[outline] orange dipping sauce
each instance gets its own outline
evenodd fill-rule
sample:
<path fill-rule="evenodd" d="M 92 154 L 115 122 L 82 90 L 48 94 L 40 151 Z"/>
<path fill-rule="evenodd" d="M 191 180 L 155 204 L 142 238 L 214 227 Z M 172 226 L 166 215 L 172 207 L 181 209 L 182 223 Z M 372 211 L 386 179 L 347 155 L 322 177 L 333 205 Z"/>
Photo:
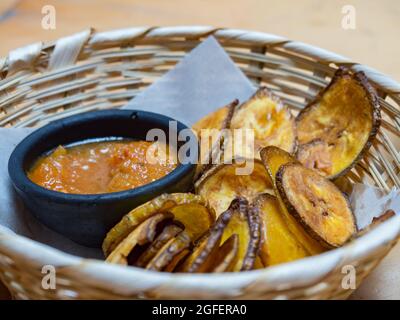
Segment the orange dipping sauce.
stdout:
<path fill-rule="evenodd" d="M 56 191 L 75 194 L 96 194 L 116 192 L 135 188 L 150 183 L 163 177 L 176 168 L 178 161 L 169 159 L 168 146 L 157 144 L 163 147 L 149 150 L 154 156 L 148 159 L 147 152 L 150 146 L 155 146 L 155 142 L 125 140 L 116 140 L 112 141 L 103 141 L 86 143 L 70 147 L 59 146 L 52 153 L 37 160 L 33 167 L 27 174 L 31 181 L 45 188 Z M 168 151 L 162 154 L 163 150 Z"/>

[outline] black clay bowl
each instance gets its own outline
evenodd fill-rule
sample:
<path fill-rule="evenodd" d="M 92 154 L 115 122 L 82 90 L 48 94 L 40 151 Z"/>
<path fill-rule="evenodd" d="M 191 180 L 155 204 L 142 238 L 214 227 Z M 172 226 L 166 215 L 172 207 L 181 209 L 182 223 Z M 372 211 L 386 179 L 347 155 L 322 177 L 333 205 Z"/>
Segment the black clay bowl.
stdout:
<path fill-rule="evenodd" d="M 25 174 L 39 157 L 60 145 L 67 145 L 91 139 L 111 137 L 133 138 L 139 140 L 146 140 L 146 135 L 149 130 L 157 128 L 165 132 L 168 142 L 177 134 L 188 127 L 177 121 L 175 126 L 169 127 L 171 118 L 156 113 L 128 110 L 106 110 L 84 113 L 53 122 L 35 131 L 18 144 L 10 157 L 8 165 L 9 174 L 15 189 L 31 213 L 44 224 L 50 228 L 78 243 L 86 246 L 95 247 L 100 246 L 106 234 L 124 215 L 137 206 L 163 193 L 184 192 L 190 189 L 196 165 L 191 161 L 179 164 L 176 169 L 164 177 L 146 185 L 125 191 L 104 194 L 88 195 L 68 194 L 46 189 L 34 183 Z M 177 142 L 178 150 L 186 142 Z M 189 139 L 197 145 L 194 134 Z"/>

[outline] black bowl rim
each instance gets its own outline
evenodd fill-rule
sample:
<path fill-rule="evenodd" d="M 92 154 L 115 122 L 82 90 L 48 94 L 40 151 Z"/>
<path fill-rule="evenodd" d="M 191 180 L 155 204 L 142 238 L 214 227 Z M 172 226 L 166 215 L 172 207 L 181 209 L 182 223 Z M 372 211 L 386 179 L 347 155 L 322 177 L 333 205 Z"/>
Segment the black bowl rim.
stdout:
<path fill-rule="evenodd" d="M 134 197 L 151 193 L 153 189 L 163 189 L 163 187 L 183 178 L 193 170 L 196 164 L 192 163 L 180 163 L 173 171 L 161 178 L 148 184 L 132 189 L 117 192 L 97 194 L 81 194 L 63 193 L 45 188 L 31 181 L 27 176 L 23 166 L 23 160 L 32 145 L 38 143 L 44 134 L 53 131 L 61 130 L 66 123 L 81 122 L 97 119 L 103 117 L 109 117 L 117 115 L 127 116 L 131 118 L 135 116 L 152 118 L 157 122 L 162 122 L 177 121 L 177 132 L 191 128 L 177 120 L 167 116 L 157 113 L 139 110 L 131 110 L 111 109 L 105 110 L 93 111 L 82 113 L 51 122 L 37 129 L 22 140 L 14 149 L 9 159 L 8 166 L 8 173 L 13 184 L 18 189 L 33 196 L 47 198 L 52 198 L 55 202 L 70 203 L 91 204 L 95 202 L 99 204 L 112 202 L 123 199 Z"/>

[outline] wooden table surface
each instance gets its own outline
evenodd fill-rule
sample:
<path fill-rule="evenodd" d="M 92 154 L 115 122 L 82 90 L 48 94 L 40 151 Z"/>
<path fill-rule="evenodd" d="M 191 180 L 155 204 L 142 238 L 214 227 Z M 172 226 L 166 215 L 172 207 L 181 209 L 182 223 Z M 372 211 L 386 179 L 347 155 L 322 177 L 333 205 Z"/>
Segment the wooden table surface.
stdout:
<path fill-rule="evenodd" d="M 400 64 L 396 62 L 400 56 L 400 43 L 398 39 L 400 28 L 400 2 L 396 0 L 304 0 L 300 1 L 286 0 L 147 0 L 0 0 L 0 56 L 6 55 L 9 50 L 34 42 L 52 40 L 91 27 L 101 30 L 137 26 L 207 25 L 255 30 L 276 34 L 315 45 L 349 57 L 355 61 L 366 64 L 400 81 Z M 400 245 L 397 245 L 374 272 L 351 297 L 359 299 L 400 299 Z M 41 27 L 42 9 L 44 5 L 53 5 L 56 10 L 56 30 L 45 30 Z M 342 8 L 346 5 L 351 5 L 355 8 L 356 29 L 344 30 L 341 23 L 343 17 Z M 0 286 L 0 300 L 6 296 L 5 290 Z"/>

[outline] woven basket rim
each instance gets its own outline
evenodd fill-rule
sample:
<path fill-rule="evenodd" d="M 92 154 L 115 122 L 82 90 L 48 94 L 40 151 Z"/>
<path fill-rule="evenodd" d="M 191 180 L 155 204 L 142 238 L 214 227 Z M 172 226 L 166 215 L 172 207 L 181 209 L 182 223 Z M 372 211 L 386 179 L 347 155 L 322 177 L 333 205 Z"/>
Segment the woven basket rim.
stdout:
<path fill-rule="evenodd" d="M 154 281 L 158 285 L 168 285 L 169 289 L 173 288 L 180 289 L 193 286 L 199 289 L 212 287 L 223 292 L 234 292 L 245 284 L 256 283 L 265 290 L 277 284 L 289 284 L 292 288 L 300 286 L 305 283 L 318 282 L 338 267 L 367 255 L 372 251 L 383 244 L 388 244 L 395 238 L 400 236 L 400 216 L 398 215 L 383 223 L 361 237 L 342 247 L 325 252 L 321 254 L 282 264 L 262 269 L 233 273 L 207 274 L 193 274 L 156 272 L 134 267 L 127 267 L 107 263 L 101 260 L 83 258 L 69 254 L 55 248 L 16 234 L 5 226 L 0 226 L 0 243 L 13 252 L 24 255 L 27 259 L 40 262 L 41 266 L 47 263 L 62 266 L 74 266 L 87 277 L 92 277 L 98 281 L 108 278 L 113 283 L 117 282 L 119 286 L 128 290 L 132 289 L 139 290 L 138 284 L 126 280 L 141 279 L 142 284 L 151 288 Z M 297 278 L 300 273 L 303 278 Z"/>
<path fill-rule="evenodd" d="M 212 288 L 217 293 L 228 293 L 233 296 L 245 285 L 254 284 L 254 290 L 264 290 L 283 283 L 291 287 L 295 287 L 319 281 L 344 263 L 353 261 L 361 257 L 368 256 L 379 247 L 390 243 L 400 236 L 400 216 L 396 216 L 380 225 L 361 237 L 340 248 L 314 256 L 268 268 L 237 273 L 221 274 L 173 274 L 150 271 L 138 268 L 128 268 L 109 264 L 99 260 L 87 259 L 72 255 L 15 233 L 8 228 L 0 225 L 0 244 L 10 256 L 17 255 L 36 261 L 42 265 L 46 263 L 62 266 L 71 266 L 87 277 L 99 281 L 106 287 L 115 284 L 130 294 L 134 291 L 151 290 L 154 285 L 168 287 L 168 290 L 180 290 L 188 288 L 203 290 Z M 326 64 L 346 65 L 356 71 L 364 71 L 369 78 L 377 85 L 392 93 L 400 93 L 400 84 L 389 77 L 369 67 L 353 62 L 347 58 L 317 47 L 270 34 L 237 29 L 228 29 L 205 26 L 181 26 L 177 27 L 137 27 L 100 32 L 96 32 L 92 29 L 85 31 L 91 33 L 86 45 L 95 47 L 104 45 L 111 41 L 113 32 L 123 36 L 127 42 L 140 37 L 157 38 L 186 37 L 201 38 L 212 34 L 218 39 L 226 39 L 264 44 L 272 47 L 278 46 L 286 50 L 316 58 Z M 0 70 L 6 71 L 9 67 L 9 58 L 12 52 L 25 48 L 14 49 L 7 57 L 0 59 Z M 41 50 L 48 50 L 54 47 L 59 40 L 41 44 Z"/>
<path fill-rule="evenodd" d="M 222 28 L 204 25 L 197 25 L 193 26 L 146 27 L 142 26 L 128 28 L 114 29 L 98 32 L 93 28 L 88 28 L 83 31 L 74 33 L 55 40 L 43 42 L 41 41 L 33 43 L 10 50 L 6 57 L 0 57 L 0 70 L 5 71 L 9 66 L 10 54 L 25 49 L 32 46 L 38 46 L 43 50 L 48 50 L 54 48 L 58 41 L 72 38 L 84 34 L 88 34 L 89 38 L 86 44 L 91 47 L 105 46 L 116 41 L 111 39 L 117 35 L 118 40 L 128 42 L 140 38 L 169 38 L 174 37 L 203 38 L 210 35 L 222 40 L 233 40 L 239 42 L 244 42 L 258 44 L 264 44 L 270 47 L 278 46 L 283 49 L 315 58 L 327 64 L 333 63 L 339 66 L 346 66 L 355 71 L 363 71 L 372 82 L 388 91 L 392 93 L 400 93 L 400 83 L 387 75 L 373 68 L 353 61 L 346 57 L 325 49 L 299 41 L 293 41 L 281 36 L 264 32 L 255 31 L 251 31 L 244 29 Z M 31 57 L 32 61 L 36 57 Z"/>

